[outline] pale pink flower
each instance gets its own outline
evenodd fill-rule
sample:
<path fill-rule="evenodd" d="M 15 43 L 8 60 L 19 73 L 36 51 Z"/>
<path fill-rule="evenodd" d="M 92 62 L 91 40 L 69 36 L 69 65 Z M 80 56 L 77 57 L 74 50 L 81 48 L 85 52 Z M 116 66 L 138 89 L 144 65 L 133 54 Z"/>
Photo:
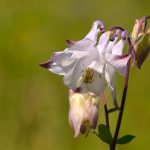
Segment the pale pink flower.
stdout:
<path fill-rule="evenodd" d="M 45 68 L 46 68 L 52 72 L 60 75 L 64 76 L 64 83 L 71 89 L 75 91 L 78 88 L 80 88 L 80 92 L 87 92 L 89 91 L 97 94 L 98 95 L 104 91 L 106 85 L 108 84 L 112 91 L 114 91 L 114 75 L 115 71 L 119 72 L 121 75 L 125 76 L 126 71 L 127 63 L 130 57 L 129 55 L 122 55 L 123 50 L 126 40 L 126 33 L 125 31 L 121 33 L 121 38 L 122 39 L 118 40 L 119 36 L 117 33 L 113 40 L 111 40 L 111 31 L 103 32 L 98 41 L 98 34 L 103 31 L 104 27 L 101 21 L 95 21 L 90 31 L 82 40 L 78 41 L 73 41 L 67 40 L 68 47 L 64 51 L 58 52 L 53 53 L 52 58 L 47 62 L 40 65 Z"/>
<path fill-rule="evenodd" d="M 95 129 L 98 121 L 98 113 L 99 97 L 93 93 L 90 92 L 86 93 L 74 93 L 74 92 L 70 90 L 69 99 L 70 108 L 69 109 L 69 120 L 70 124 L 74 130 L 75 134 L 74 136 L 77 137 L 81 131 L 82 134 L 89 134 L 87 133 L 91 130 L 89 129 Z"/>

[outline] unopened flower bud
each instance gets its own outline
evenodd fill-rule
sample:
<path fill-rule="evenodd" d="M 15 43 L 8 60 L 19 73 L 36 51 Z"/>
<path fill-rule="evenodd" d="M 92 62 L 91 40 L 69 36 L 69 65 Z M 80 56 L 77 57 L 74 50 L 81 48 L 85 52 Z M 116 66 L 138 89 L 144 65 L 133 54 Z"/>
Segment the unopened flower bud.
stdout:
<path fill-rule="evenodd" d="M 147 57 L 149 53 L 150 49 L 150 33 L 147 32 L 146 34 L 145 32 L 135 45 L 134 48 L 136 56 L 136 64 L 138 67 L 139 69 Z"/>
<path fill-rule="evenodd" d="M 132 35 L 131 33 L 132 40 L 136 41 L 136 39 L 137 41 L 144 32 L 146 23 L 146 18 L 140 18 L 142 19 L 137 19 L 135 20 L 135 24 L 133 28 Z"/>
<path fill-rule="evenodd" d="M 80 93 L 75 93 L 72 91 L 70 91 L 69 101 L 70 105 L 69 116 L 69 120 L 70 124 L 74 130 L 75 134 L 74 137 L 77 137 L 81 131 L 82 134 L 87 133 L 89 132 L 91 128 L 94 129 L 95 129 L 97 124 L 98 118 L 98 101 L 99 97 L 94 94 L 90 92 L 82 94 Z"/>

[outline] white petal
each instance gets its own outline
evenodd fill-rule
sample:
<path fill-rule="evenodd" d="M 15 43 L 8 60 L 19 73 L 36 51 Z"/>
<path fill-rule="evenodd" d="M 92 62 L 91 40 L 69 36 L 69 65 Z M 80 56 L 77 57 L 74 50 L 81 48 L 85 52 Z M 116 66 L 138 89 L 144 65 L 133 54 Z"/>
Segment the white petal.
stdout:
<path fill-rule="evenodd" d="M 72 54 L 71 59 L 80 59 L 84 57 L 88 56 L 89 52 L 87 51 L 72 51 Z"/>
<path fill-rule="evenodd" d="M 85 99 L 83 95 L 81 94 L 76 93 L 71 95 L 70 94 L 69 101 L 70 106 L 69 113 L 69 121 L 71 125 L 74 129 L 75 133 L 75 137 L 77 137 L 78 136 L 80 132 L 80 128 L 83 121 L 87 119 L 86 107 L 85 103 Z"/>
<path fill-rule="evenodd" d="M 54 62 L 51 61 L 53 60 L 50 60 L 42 64 L 39 65 L 44 68 L 45 68 L 54 73 L 60 75 L 65 75 L 66 74 L 60 65 Z"/>
<path fill-rule="evenodd" d="M 109 87 L 112 89 L 114 88 L 114 80 L 113 82 L 114 78 L 115 69 L 111 66 L 107 64 L 105 67 L 105 78 L 107 82 Z"/>
<path fill-rule="evenodd" d="M 57 52 L 53 53 L 51 60 L 43 64 L 40 65 L 45 68 L 46 68 L 50 71 L 59 75 L 66 75 L 69 71 L 70 70 L 72 69 L 75 64 L 75 59 L 71 59 L 71 56 L 74 54 L 71 52 L 69 52 L 65 50 L 66 51 L 61 52 Z"/>
<path fill-rule="evenodd" d="M 125 76 L 126 72 L 126 70 L 127 64 L 130 58 L 130 55 L 121 55 L 123 56 L 112 55 L 108 53 L 106 53 L 105 56 L 107 63 L 113 67 L 115 67 L 113 68 L 121 74 L 121 75 Z"/>
<path fill-rule="evenodd" d="M 98 95 L 104 91 L 106 84 L 106 82 L 102 74 L 100 75 L 99 73 L 95 72 L 93 78 L 93 82 L 92 83 L 86 84 L 87 89 L 92 92 Z"/>
<path fill-rule="evenodd" d="M 71 68 L 70 69 L 65 75 L 64 78 L 64 84 L 70 87 L 72 86 L 71 81 L 72 83 L 72 77 L 75 66 L 75 65 Z"/>
<path fill-rule="evenodd" d="M 69 74 L 70 70 L 74 67 L 75 63 L 75 62 L 72 63 L 66 66 L 62 66 L 61 64 L 58 64 L 54 62 L 52 64 L 51 62 L 50 68 L 49 66 L 48 70 L 56 74 L 61 75 L 65 75 Z"/>
<path fill-rule="evenodd" d="M 82 74 L 85 67 L 84 64 L 85 59 L 81 59 L 77 61 L 76 61 L 74 66 L 71 68 L 70 67 L 70 71 L 65 75 L 64 79 L 64 83 L 72 89 L 76 89 L 77 87 L 77 83 Z"/>
<path fill-rule="evenodd" d="M 112 50 L 112 54 L 117 55 L 122 55 L 123 50 L 126 40 L 121 40 L 123 39 L 119 40 L 113 48 Z"/>
<path fill-rule="evenodd" d="M 84 51 L 62 51 L 64 52 L 60 52 L 54 53 L 52 59 L 51 58 L 52 63 L 56 63 L 61 69 L 62 67 L 62 71 L 63 69 L 66 73 L 70 70 L 68 69 L 72 69 L 75 64 L 75 61 L 77 61 L 88 55 L 88 52 Z"/>
<path fill-rule="evenodd" d="M 87 67 L 91 68 L 100 73 L 103 73 L 104 63 L 105 62 L 100 62 L 94 61 Z"/>
<path fill-rule="evenodd" d="M 82 54 L 84 54 L 83 57 L 80 58 L 80 55 L 79 57 L 77 53 L 77 57 L 76 54 L 74 53 L 76 55 L 72 56 L 71 58 L 74 57 L 74 56 L 76 57 L 77 58 L 78 57 L 78 59 L 76 59 L 75 66 L 74 67 L 71 75 L 69 76 L 71 76 L 70 80 L 69 80 L 69 84 L 68 84 L 70 88 L 74 88 L 73 89 L 78 87 L 81 83 L 80 81 L 82 80 L 81 77 L 82 76 L 84 72 L 93 61 L 94 60 L 98 60 L 98 50 L 96 49 L 92 50 L 94 51 L 88 52 L 83 52 L 81 55 L 82 57 Z M 68 75 L 66 75 L 65 80 L 65 84 L 66 83 L 68 83 L 68 82 L 66 82 L 68 79 Z"/>
<path fill-rule="evenodd" d="M 94 42 L 96 43 L 98 34 L 99 34 L 100 30 L 99 25 L 101 25 L 101 21 L 95 21 L 92 26 L 92 27 L 90 31 L 85 37 L 85 38 L 89 39 Z"/>
<path fill-rule="evenodd" d="M 110 41 L 109 42 L 107 46 L 106 51 L 106 52 L 111 53 L 112 53 L 112 49 L 114 46 L 118 38 L 118 36 L 114 39 L 116 40 Z"/>
<path fill-rule="evenodd" d="M 56 74 L 61 75 L 65 75 L 66 74 L 62 68 L 57 64 L 56 63 L 52 63 L 50 68 L 48 70 Z"/>
<path fill-rule="evenodd" d="M 110 32 L 108 31 L 104 33 L 103 33 L 100 38 L 99 42 L 97 46 L 99 51 L 99 53 L 104 53 L 106 50 L 106 46 L 107 46 L 110 35 Z"/>
<path fill-rule="evenodd" d="M 73 45 L 67 49 L 69 50 L 67 51 L 93 51 L 94 48 L 95 50 L 95 42 L 91 41 L 92 40 L 86 38 L 79 41 L 77 41 L 73 44 L 75 45 Z"/>
<path fill-rule="evenodd" d="M 115 85 L 114 82 L 115 82 L 114 79 L 115 71 L 113 67 L 107 64 L 106 66 L 105 73 L 105 78 L 107 82 L 109 87 L 110 87 L 113 99 L 113 102 L 116 107 L 118 107 L 116 95 Z"/>
<path fill-rule="evenodd" d="M 64 51 L 60 52 L 57 52 L 53 53 L 52 58 L 51 57 L 52 62 L 56 62 L 55 63 L 63 65 L 63 63 L 65 67 L 66 66 L 65 63 L 68 63 L 68 59 L 72 56 L 73 53 L 69 51 Z"/>

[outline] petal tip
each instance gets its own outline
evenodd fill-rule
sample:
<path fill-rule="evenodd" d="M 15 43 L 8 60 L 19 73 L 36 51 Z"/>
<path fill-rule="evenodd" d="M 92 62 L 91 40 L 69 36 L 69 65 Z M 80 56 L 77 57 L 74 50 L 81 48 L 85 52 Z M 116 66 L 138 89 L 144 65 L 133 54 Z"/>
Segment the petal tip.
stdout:
<path fill-rule="evenodd" d="M 67 38 L 66 43 L 68 46 L 68 47 L 72 47 L 75 43 L 75 41 L 69 40 Z"/>
<path fill-rule="evenodd" d="M 51 60 L 49 61 L 38 65 L 40 66 L 40 67 L 48 69 L 52 66 L 51 65 L 52 61 Z"/>
<path fill-rule="evenodd" d="M 122 40 L 126 40 L 128 38 L 128 34 L 127 31 L 123 31 L 121 34 L 121 36 Z"/>
<path fill-rule="evenodd" d="M 97 29 L 98 25 L 101 31 L 104 30 L 105 27 L 103 22 L 100 20 L 96 20 L 95 22 L 94 20 L 93 27 L 94 25 Z"/>

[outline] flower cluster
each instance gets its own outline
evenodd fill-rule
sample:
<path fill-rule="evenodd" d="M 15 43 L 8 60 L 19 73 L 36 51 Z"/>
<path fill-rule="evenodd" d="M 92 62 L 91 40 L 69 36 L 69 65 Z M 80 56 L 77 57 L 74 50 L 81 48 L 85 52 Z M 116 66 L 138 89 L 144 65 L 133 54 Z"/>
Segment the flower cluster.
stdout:
<path fill-rule="evenodd" d="M 69 117 L 69 121 L 75 132 L 75 137 L 79 135 L 80 131 L 82 133 L 88 132 L 91 127 L 95 130 L 98 119 L 98 110 L 99 96 L 103 93 L 106 86 L 107 86 L 111 89 L 114 100 L 114 104 L 117 105 L 115 95 L 114 76 L 115 72 L 119 73 L 124 77 L 126 73 L 127 64 L 131 56 L 127 54 L 125 55 L 121 54 L 123 53 L 124 46 L 127 40 L 128 36 L 127 32 L 120 28 L 116 29 L 112 29 L 108 31 L 104 31 L 104 24 L 99 20 L 94 22 L 90 31 L 82 40 L 76 41 L 67 40 L 66 42 L 68 46 L 64 51 L 57 52 L 53 53 L 51 59 L 45 63 L 41 64 L 41 66 L 56 74 L 64 76 L 64 84 L 67 85 L 70 90 L 69 100 L 70 104 Z"/>

